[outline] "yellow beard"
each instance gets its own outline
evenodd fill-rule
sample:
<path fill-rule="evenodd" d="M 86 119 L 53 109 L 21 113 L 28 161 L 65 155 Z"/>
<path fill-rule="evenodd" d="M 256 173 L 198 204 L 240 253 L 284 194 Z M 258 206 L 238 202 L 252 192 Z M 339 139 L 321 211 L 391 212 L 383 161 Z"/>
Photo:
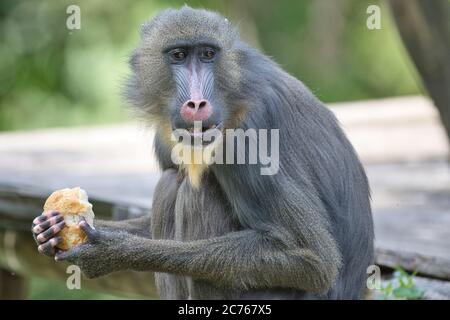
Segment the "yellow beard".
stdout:
<path fill-rule="evenodd" d="M 197 189 L 199 188 L 203 174 L 207 168 L 209 166 L 205 164 L 196 165 L 198 164 L 190 164 L 188 165 L 183 165 L 183 169 L 186 173 L 192 186 Z"/>
<path fill-rule="evenodd" d="M 209 163 L 210 165 L 217 146 L 222 146 L 223 139 L 221 137 L 208 145 L 201 148 L 195 148 L 189 145 L 185 145 L 182 143 L 176 143 L 171 139 L 172 131 L 171 127 L 168 122 L 160 120 L 156 130 L 162 133 L 163 141 L 174 149 L 179 165 L 180 170 L 183 170 L 189 181 L 193 187 L 197 188 L 200 186 L 203 174 L 208 169 Z"/>
<path fill-rule="evenodd" d="M 207 169 L 212 160 L 215 149 L 218 144 L 216 141 L 206 146 L 201 147 L 203 148 L 194 147 L 180 143 L 175 144 L 174 148 L 180 164 L 180 170 L 183 170 L 190 182 L 193 187 L 197 188 L 200 186 L 203 174 Z"/>

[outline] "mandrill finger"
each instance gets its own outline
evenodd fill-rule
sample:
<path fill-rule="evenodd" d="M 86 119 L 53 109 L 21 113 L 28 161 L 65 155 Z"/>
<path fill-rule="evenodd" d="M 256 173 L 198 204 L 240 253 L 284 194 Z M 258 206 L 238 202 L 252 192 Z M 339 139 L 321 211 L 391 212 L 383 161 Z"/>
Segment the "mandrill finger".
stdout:
<path fill-rule="evenodd" d="M 97 231 L 94 229 L 89 225 L 84 217 L 81 217 L 81 221 L 79 223 L 80 228 L 85 232 L 87 236 L 90 240 L 94 240 L 95 239 L 97 235 Z"/>
<path fill-rule="evenodd" d="M 37 240 L 41 243 L 45 242 L 53 237 L 64 228 L 66 222 L 62 221 L 49 228 L 45 231 L 41 233 L 37 236 Z"/>
<path fill-rule="evenodd" d="M 62 240 L 62 238 L 60 237 L 55 237 L 44 243 L 38 246 L 38 251 L 42 254 L 49 256 L 54 256 L 56 252 L 56 245 L 58 245 Z"/>
<path fill-rule="evenodd" d="M 48 211 L 44 211 L 40 216 L 36 217 L 33 221 L 33 225 L 37 225 L 41 223 L 54 216 L 60 215 L 59 214 L 59 212 L 50 210 Z"/>
<path fill-rule="evenodd" d="M 67 261 L 71 262 L 75 260 L 77 256 L 81 249 L 79 248 L 82 246 L 77 246 L 67 251 L 64 251 L 60 250 L 56 252 L 55 257 L 54 256 L 55 261 Z"/>
<path fill-rule="evenodd" d="M 41 233 L 46 230 L 50 227 L 64 220 L 63 216 L 58 214 L 58 215 L 52 217 L 37 225 L 33 227 L 32 231 L 37 234 Z"/>

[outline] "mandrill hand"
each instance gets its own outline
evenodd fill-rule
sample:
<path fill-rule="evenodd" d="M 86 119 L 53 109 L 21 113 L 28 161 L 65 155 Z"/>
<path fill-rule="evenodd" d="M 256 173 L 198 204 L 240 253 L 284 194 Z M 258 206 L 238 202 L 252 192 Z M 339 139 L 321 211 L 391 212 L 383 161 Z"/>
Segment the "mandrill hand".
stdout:
<path fill-rule="evenodd" d="M 122 245 L 126 238 L 126 233 L 116 230 L 113 232 L 103 228 L 98 230 L 91 228 L 87 222 L 83 219 L 78 225 L 87 234 L 87 241 L 84 243 L 75 247 L 68 251 L 59 251 L 55 253 L 55 261 L 66 261 L 76 265 L 80 268 L 85 276 L 89 278 L 93 278 L 105 275 L 112 272 L 124 269 L 120 262 L 118 255 L 122 252 Z"/>
<path fill-rule="evenodd" d="M 95 230 L 90 227 L 84 219 L 80 222 L 80 226 L 87 235 L 87 241 L 83 244 L 76 247 L 68 251 L 63 251 L 55 247 L 60 243 L 61 239 L 57 234 L 63 229 L 65 225 L 63 216 L 55 211 L 46 211 L 41 215 L 33 220 L 32 229 L 33 236 L 38 245 L 38 251 L 43 254 L 54 257 L 58 261 L 64 260 L 79 266 L 85 275 L 89 278 L 97 277 L 124 268 L 120 255 L 125 252 L 123 245 L 128 236 L 125 232 L 105 227 L 100 227 Z"/>
<path fill-rule="evenodd" d="M 64 219 L 62 215 L 55 211 L 44 211 L 40 216 L 36 217 L 33 221 L 32 227 L 31 231 L 35 240 L 38 245 L 38 251 L 42 254 L 50 256 L 54 256 L 58 249 L 55 247 L 62 241 L 61 237 L 57 236 L 58 232 L 62 230 L 65 226 Z"/>

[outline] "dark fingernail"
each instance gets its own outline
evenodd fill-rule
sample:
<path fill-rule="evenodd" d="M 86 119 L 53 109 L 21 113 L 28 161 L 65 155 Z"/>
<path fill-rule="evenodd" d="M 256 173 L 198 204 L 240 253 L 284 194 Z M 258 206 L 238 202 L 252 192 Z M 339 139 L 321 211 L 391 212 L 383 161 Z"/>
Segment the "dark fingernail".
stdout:
<path fill-rule="evenodd" d="M 41 254 L 48 255 L 52 255 L 53 249 L 53 247 L 49 244 L 48 243 L 38 246 L 38 250 Z"/>
<path fill-rule="evenodd" d="M 43 253 L 48 256 L 53 256 L 55 253 L 54 247 L 52 246 L 51 242 L 48 242 L 42 245 L 43 249 Z"/>
<path fill-rule="evenodd" d="M 40 217 L 36 217 L 33 221 L 34 224 L 38 224 L 46 220 L 46 217 L 44 216 L 38 216 Z"/>

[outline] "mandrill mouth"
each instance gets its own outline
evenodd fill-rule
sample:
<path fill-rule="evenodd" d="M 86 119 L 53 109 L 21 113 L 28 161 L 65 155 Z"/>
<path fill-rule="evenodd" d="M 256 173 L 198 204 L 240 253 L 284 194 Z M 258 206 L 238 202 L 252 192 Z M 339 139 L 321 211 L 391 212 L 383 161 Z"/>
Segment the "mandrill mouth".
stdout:
<path fill-rule="evenodd" d="M 200 123 L 196 123 L 190 127 L 180 128 L 173 128 L 174 132 L 178 130 L 178 136 L 183 136 L 187 135 L 188 137 L 201 140 L 203 145 L 209 144 L 215 141 L 217 137 L 221 135 L 224 127 L 223 122 L 219 122 L 221 123 L 204 126 Z M 190 139 L 190 143 L 195 142 Z"/>
<path fill-rule="evenodd" d="M 223 127 L 223 123 L 218 123 L 220 124 L 213 124 L 208 127 L 202 126 L 194 126 L 186 128 L 185 130 L 188 131 L 191 136 L 196 137 L 201 137 L 205 136 L 205 137 L 209 134 L 214 132 L 214 130 L 217 130 L 222 131 Z"/>
<path fill-rule="evenodd" d="M 177 130 L 181 130 L 188 133 L 190 136 L 201 137 L 199 136 L 204 136 L 210 133 L 212 133 L 216 130 L 222 131 L 223 129 L 223 122 L 221 122 L 217 124 L 213 124 L 209 126 L 205 126 L 198 124 L 193 125 L 189 127 L 183 128 L 172 127 L 173 131 Z"/>

